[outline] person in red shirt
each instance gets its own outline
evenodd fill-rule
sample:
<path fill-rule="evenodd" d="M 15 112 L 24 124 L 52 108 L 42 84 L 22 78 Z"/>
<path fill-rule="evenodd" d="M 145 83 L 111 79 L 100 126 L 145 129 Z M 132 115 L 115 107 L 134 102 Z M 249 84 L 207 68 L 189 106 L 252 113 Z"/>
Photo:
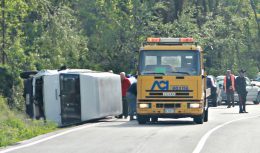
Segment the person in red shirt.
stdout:
<path fill-rule="evenodd" d="M 128 78 L 126 78 L 125 73 L 126 72 L 121 72 L 120 74 L 121 80 L 121 84 L 122 96 L 122 100 L 123 112 L 121 116 L 123 115 L 125 119 L 126 118 L 128 117 L 128 104 L 126 99 L 126 95 L 127 91 L 129 88 L 131 84 Z"/>
<path fill-rule="evenodd" d="M 232 73 L 231 75 L 231 70 L 227 70 L 226 76 L 224 78 L 224 84 L 223 82 L 225 93 L 226 91 L 227 100 L 228 108 L 232 107 L 231 106 L 231 101 L 234 108 L 235 104 L 234 106 L 234 100 L 235 84 L 235 77 Z"/>

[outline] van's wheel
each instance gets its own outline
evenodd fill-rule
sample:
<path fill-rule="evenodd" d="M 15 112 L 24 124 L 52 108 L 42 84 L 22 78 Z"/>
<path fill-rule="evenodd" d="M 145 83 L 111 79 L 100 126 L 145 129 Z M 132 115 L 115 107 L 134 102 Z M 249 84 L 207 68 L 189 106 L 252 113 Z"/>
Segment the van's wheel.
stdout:
<path fill-rule="evenodd" d="M 144 124 L 148 121 L 148 117 L 140 115 L 138 115 L 137 118 L 138 123 L 140 124 Z"/>
<path fill-rule="evenodd" d="M 153 122 L 158 122 L 158 117 L 152 117 L 151 120 Z"/>

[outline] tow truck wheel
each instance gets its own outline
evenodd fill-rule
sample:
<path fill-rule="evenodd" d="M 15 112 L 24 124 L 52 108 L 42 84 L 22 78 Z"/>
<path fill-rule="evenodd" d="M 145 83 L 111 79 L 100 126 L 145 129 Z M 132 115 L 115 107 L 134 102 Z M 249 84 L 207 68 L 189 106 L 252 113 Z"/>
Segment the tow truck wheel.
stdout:
<path fill-rule="evenodd" d="M 193 119 L 195 123 L 199 124 L 203 124 L 204 120 L 204 114 L 198 117 L 194 117 Z"/>
<path fill-rule="evenodd" d="M 208 120 L 208 108 L 207 108 L 204 113 L 204 122 L 207 122 Z"/>
<path fill-rule="evenodd" d="M 144 116 L 140 115 L 138 115 L 137 118 L 138 123 L 141 124 L 145 124 L 148 120 L 148 118 Z"/>

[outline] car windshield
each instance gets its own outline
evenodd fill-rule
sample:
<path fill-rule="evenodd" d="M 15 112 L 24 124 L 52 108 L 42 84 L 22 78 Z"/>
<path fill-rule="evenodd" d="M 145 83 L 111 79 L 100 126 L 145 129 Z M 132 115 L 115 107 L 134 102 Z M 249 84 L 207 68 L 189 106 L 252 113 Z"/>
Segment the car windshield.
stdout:
<path fill-rule="evenodd" d="M 201 71 L 200 70 L 200 62 L 199 51 L 168 51 L 170 50 L 164 51 L 152 51 L 148 50 L 150 51 L 141 51 L 140 55 L 140 59 L 139 71 L 141 75 L 152 75 L 156 74 L 161 75 L 173 75 L 177 76 L 192 75 L 200 75 Z"/>
<path fill-rule="evenodd" d="M 260 82 L 260 77 L 259 77 L 254 80 L 255 81 L 256 81 Z"/>

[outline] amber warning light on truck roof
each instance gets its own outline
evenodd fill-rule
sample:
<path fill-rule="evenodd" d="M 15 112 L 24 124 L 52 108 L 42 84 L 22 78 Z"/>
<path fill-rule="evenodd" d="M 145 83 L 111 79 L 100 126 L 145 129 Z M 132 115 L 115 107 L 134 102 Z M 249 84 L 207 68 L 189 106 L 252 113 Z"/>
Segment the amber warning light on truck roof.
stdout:
<path fill-rule="evenodd" d="M 148 39 L 147 37 L 147 42 L 155 43 L 159 42 L 166 43 L 190 43 L 194 42 L 194 39 L 192 38 L 159 38 L 149 37 Z"/>

